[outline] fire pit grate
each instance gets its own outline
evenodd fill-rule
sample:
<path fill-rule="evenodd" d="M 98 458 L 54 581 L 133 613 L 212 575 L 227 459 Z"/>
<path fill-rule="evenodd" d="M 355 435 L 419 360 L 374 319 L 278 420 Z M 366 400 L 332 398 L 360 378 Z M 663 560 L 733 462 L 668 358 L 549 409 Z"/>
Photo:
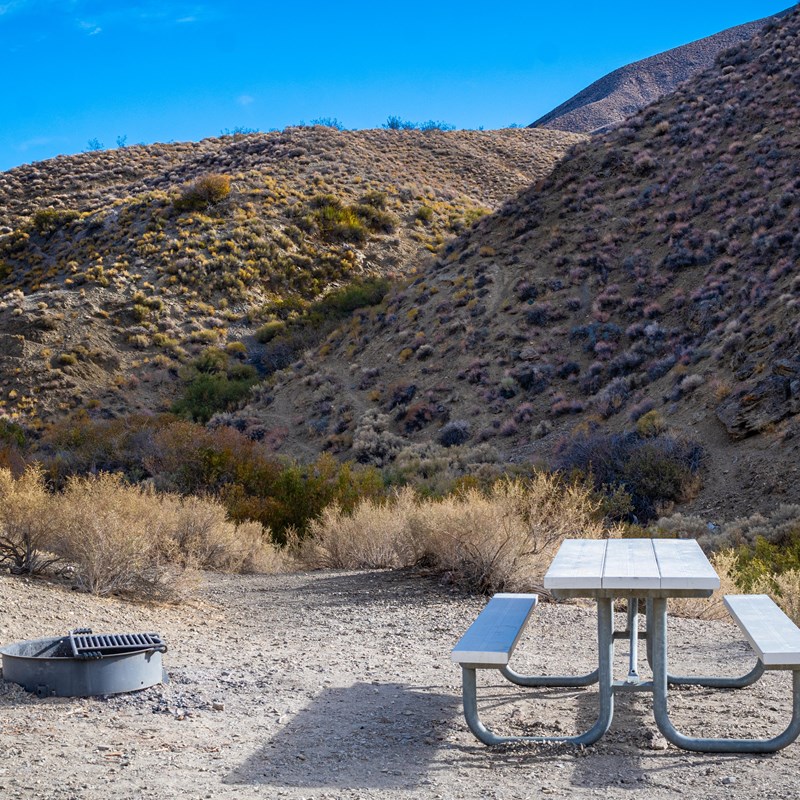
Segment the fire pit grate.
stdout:
<path fill-rule="evenodd" d="M 79 628 L 69 632 L 70 645 L 73 657 L 80 659 L 96 659 L 108 656 L 147 650 L 166 652 L 167 647 L 158 633 L 94 634 L 91 628 Z"/>

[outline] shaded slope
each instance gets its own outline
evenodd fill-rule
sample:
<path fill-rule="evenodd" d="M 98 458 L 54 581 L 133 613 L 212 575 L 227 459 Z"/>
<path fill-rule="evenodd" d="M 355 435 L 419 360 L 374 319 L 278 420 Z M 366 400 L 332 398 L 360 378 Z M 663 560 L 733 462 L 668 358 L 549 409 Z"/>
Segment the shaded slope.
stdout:
<path fill-rule="evenodd" d="M 716 67 L 606 136 L 577 147 L 550 176 L 477 225 L 447 249 L 447 253 L 378 311 L 360 313 L 350 328 L 331 337 L 323 350 L 261 389 L 261 400 L 237 414 L 237 424 L 279 429 L 291 452 L 330 448 L 366 461 L 409 460 L 458 424 L 455 440 L 493 445 L 500 459 L 550 459 L 561 436 L 579 423 L 619 431 L 654 407 L 671 425 L 702 441 L 709 454 L 704 505 L 733 513 L 800 497 L 800 482 L 794 480 L 800 424 L 800 328 L 797 311 L 800 295 L 800 13 L 728 52 Z"/>
<path fill-rule="evenodd" d="M 749 39 L 765 25 L 782 16 L 778 15 L 731 28 L 716 34 L 627 65 L 608 74 L 533 123 L 530 128 L 546 128 L 585 133 L 597 132 L 622 121 L 644 107 L 673 91 L 683 82 L 712 66 L 720 52 Z"/>

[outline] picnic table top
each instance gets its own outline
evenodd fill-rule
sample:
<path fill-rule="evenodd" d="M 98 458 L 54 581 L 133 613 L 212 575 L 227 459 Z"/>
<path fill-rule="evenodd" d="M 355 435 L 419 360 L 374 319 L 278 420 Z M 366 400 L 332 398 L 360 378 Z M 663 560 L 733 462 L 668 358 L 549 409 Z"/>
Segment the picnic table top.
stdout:
<path fill-rule="evenodd" d="M 721 581 L 695 539 L 569 539 L 562 543 L 544 579 L 544 587 L 549 590 L 566 590 L 590 594 L 610 590 L 623 594 L 627 591 L 646 592 L 708 592 L 719 588 Z"/>

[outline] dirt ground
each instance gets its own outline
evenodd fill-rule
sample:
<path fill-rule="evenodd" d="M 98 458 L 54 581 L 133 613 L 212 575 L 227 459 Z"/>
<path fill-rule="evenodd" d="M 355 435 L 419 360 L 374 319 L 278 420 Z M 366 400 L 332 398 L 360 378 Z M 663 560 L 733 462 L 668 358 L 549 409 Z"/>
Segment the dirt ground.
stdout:
<path fill-rule="evenodd" d="M 611 731 L 596 745 L 583 749 L 562 745 L 492 749 L 479 744 L 465 727 L 460 704 L 460 673 L 448 653 L 485 602 L 440 585 L 433 577 L 382 571 L 362 573 L 326 572 L 254 577 L 208 576 L 199 600 L 179 608 L 156 608 L 96 598 L 33 580 L 0 576 L 0 642 L 59 635 L 74 627 L 91 626 L 97 632 L 157 630 L 170 644 L 163 660 L 171 682 L 136 693 L 91 699 L 38 699 L 12 684 L 0 683 L 0 797 L 49 800 L 131 798 L 492 798 L 497 800 L 548 797 L 663 798 L 800 798 L 800 742 L 772 756 L 691 754 L 667 745 L 655 729 L 649 694 L 619 696 Z M 790 673 L 769 673 L 754 688 L 723 692 L 693 688 L 674 691 L 671 706 L 675 723 L 688 733 L 765 736 L 784 729 L 790 710 Z M 595 690 L 524 690 L 506 684 L 496 672 L 479 675 L 483 718 L 500 732 L 569 733 L 592 725 Z M 514 658 L 518 670 L 558 673 L 589 671 L 595 658 L 595 614 L 592 605 L 540 604 Z M 672 672 L 745 672 L 754 660 L 731 623 L 672 619 L 670 633 Z M 627 643 L 618 643 L 617 675 L 625 673 Z"/>

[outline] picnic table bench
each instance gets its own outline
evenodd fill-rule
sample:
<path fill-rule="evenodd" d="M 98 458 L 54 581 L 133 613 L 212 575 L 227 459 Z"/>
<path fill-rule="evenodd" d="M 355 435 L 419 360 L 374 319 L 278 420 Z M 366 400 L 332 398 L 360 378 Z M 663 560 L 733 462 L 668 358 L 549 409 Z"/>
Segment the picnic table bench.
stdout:
<path fill-rule="evenodd" d="M 739 677 L 670 676 L 667 663 L 667 598 L 672 597 L 709 597 L 719 586 L 719 579 L 695 540 L 642 539 L 564 540 L 545 577 L 544 585 L 556 598 L 591 597 L 597 602 L 598 667 L 590 673 L 577 676 L 520 675 L 509 666 L 510 658 L 537 603 L 537 594 L 498 594 L 493 597 L 450 654 L 462 669 L 464 713 L 468 726 L 480 741 L 490 745 L 517 742 L 567 742 L 586 745 L 595 742 L 611 727 L 615 693 L 630 691 L 652 692 L 655 722 L 666 739 L 681 748 L 710 752 L 771 752 L 786 746 L 800 736 L 800 630 L 767 595 L 732 595 L 725 598 L 726 606 L 759 658 L 751 671 Z M 766 669 L 792 669 L 793 695 L 791 722 L 783 733 L 769 739 L 736 739 L 689 737 L 679 732 L 671 722 L 668 709 L 668 685 L 689 684 L 720 688 L 741 688 L 756 682 Z M 599 683 L 598 718 L 592 727 L 577 736 L 534 737 L 496 735 L 483 724 L 478 714 L 476 670 L 497 669 L 509 680 L 521 686 L 576 687 Z M 614 640 L 623 638 L 629 641 L 629 671 L 624 681 L 613 679 Z M 613 599 L 627 597 L 627 630 L 613 630 Z M 638 638 L 645 637 L 647 658 L 653 673 L 652 681 L 638 678 Z M 646 631 L 639 633 L 638 612 L 640 599 L 646 600 Z"/>

